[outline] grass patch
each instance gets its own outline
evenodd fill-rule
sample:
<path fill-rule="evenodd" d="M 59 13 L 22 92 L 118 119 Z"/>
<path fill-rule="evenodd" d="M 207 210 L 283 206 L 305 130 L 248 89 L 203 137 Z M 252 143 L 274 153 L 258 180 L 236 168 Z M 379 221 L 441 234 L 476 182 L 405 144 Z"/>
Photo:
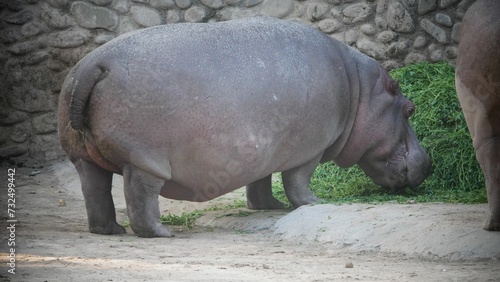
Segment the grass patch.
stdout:
<path fill-rule="evenodd" d="M 475 158 L 475 154 L 463 114 L 456 93 L 454 83 L 454 68 L 445 62 L 434 64 L 423 62 L 391 71 L 390 73 L 393 78 L 400 81 L 400 87 L 405 96 L 414 102 L 417 108 L 415 115 L 410 120 L 420 142 L 433 161 L 433 171 L 431 176 L 419 187 L 413 190 L 407 189 L 403 194 L 397 195 L 392 194 L 373 184 L 357 166 L 345 169 L 337 167 L 332 162 L 319 165 L 311 180 L 310 188 L 317 196 L 330 203 L 375 202 L 393 201 L 402 202 L 413 199 L 419 202 L 476 203 L 483 203 L 487 201 L 483 174 Z M 288 203 L 283 191 L 280 177 L 273 177 L 273 191 L 276 197 L 284 202 Z"/>
<path fill-rule="evenodd" d="M 197 210 L 190 212 L 184 212 L 180 215 L 169 214 L 160 216 L 160 220 L 161 224 L 165 225 L 182 226 L 186 227 L 186 228 L 190 229 L 192 228 L 195 221 L 197 219 L 203 215 L 204 214 L 200 211 Z"/>

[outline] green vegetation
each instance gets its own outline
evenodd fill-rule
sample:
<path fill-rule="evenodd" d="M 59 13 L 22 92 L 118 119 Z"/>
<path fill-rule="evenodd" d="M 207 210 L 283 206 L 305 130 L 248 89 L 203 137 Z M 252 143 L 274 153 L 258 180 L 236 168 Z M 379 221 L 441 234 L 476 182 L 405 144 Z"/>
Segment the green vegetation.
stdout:
<path fill-rule="evenodd" d="M 184 212 L 180 215 L 169 214 L 160 216 L 160 220 L 161 224 L 166 225 L 183 226 L 187 228 L 192 228 L 195 221 L 197 219 L 203 215 L 204 214 L 200 211 L 196 210 L 192 212 Z"/>
<path fill-rule="evenodd" d="M 405 202 L 411 198 L 419 202 L 478 203 L 486 203 L 486 194 L 483 175 L 476 160 L 470 137 L 455 90 L 454 81 L 454 69 L 447 63 L 432 64 L 424 62 L 397 69 L 390 72 L 393 78 L 400 81 L 400 87 L 405 96 L 414 102 L 417 108 L 415 115 L 411 119 L 411 123 L 423 147 L 431 157 L 433 162 L 433 173 L 419 188 L 413 190 L 407 189 L 403 194 L 397 195 L 392 194 L 373 184 L 357 166 L 346 169 L 340 168 L 331 163 L 322 164 L 316 170 L 311 180 L 310 187 L 317 196 L 328 202 L 338 203 L 355 202 L 373 202 L 390 201 Z M 273 190 L 277 198 L 287 203 L 279 178 L 275 177 L 273 183 Z"/>

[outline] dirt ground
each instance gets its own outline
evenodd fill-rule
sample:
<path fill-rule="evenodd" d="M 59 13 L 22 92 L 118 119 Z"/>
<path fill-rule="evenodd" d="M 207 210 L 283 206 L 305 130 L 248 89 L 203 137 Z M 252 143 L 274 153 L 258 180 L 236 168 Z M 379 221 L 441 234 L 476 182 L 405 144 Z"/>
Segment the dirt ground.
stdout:
<path fill-rule="evenodd" d="M 322 205 L 305 207 L 292 211 L 259 211 L 243 216 L 235 210 L 205 211 L 193 229 L 170 227 L 176 237 L 151 239 L 137 238 L 128 227 L 128 234 L 121 236 L 109 236 L 90 234 L 87 229 L 85 208 L 76 172 L 66 160 L 47 163 L 27 163 L 21 168 L 5 163 L 1 164 L 1 223 L 0 250 L 1 254 L 0 281 L 254 281 L 258 279 L 262 281 L 500 281 L 500 233 L 482 231 L 480 226 L 487 209 L 485 205 L 455 205 L 433 204 L 399 205 L 395 204 L 373 205 Z M 161 212 L 179 214 L 186 211 L 233 203 L 234 199 L 244 198 L 244 191 L 238 190 L 212 202 L 198 204 L 161 199 Z M 15 168 L 16 203 L 15 210 L 15 233 L 8 230 L 7 204 L 8 168 Z M 120 177 L 116 176 L 113 193 L 119 224 L 127 220 Z M 13 233 L 15 238 L 15 275 L 10 273 L 8 239 Z"/>

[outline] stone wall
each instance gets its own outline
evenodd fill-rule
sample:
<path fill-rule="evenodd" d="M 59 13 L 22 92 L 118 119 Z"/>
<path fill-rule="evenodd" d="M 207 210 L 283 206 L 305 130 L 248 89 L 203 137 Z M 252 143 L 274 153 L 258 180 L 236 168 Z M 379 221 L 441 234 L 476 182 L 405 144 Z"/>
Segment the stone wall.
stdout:
<path fill-rule="evenodd" d="M 209 22 L 264 15 L 307 23 L 379 60 L 388 69 L 423 60 L 433 61 L 447 60 L 453 64 L 457 53 L 457 40 L 461 19 L 472 0 L 83 0 L 79 1 L 63 0 L 0 0 L 0 75 L 1 79 L 0 106 L 0 160 L 15 156 L 24 155 L 37 159 L 52 159 L 61 155 L 56 128 L 57 97 L 63 81 L 70 68 L 81 58 L 95 48 L 119 35 L 132 30 L 156 25 L 183 22 Z"/>

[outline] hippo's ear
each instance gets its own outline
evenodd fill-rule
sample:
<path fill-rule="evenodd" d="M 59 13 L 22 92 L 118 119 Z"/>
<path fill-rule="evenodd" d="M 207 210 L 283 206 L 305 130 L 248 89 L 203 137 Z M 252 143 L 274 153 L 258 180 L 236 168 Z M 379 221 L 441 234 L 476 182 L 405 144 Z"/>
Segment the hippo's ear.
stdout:
<path fill-rule="evenodd" d="M 399 87 L 399 81 L 393 79 L 389 77 L 387 80 L 387 91 L 391 94 L 395 96 L 399 95 L 401 92 L 400 88 Z"/>

